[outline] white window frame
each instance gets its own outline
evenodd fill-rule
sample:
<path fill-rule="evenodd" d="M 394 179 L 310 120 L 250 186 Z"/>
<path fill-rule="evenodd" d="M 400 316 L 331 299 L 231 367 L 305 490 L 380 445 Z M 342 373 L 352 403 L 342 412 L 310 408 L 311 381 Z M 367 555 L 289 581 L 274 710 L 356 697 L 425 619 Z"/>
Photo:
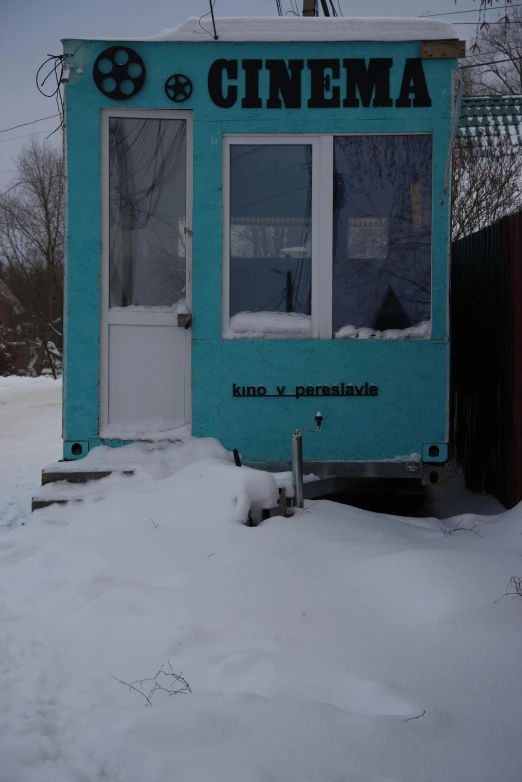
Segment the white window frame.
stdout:
<path fill-rule="evenodd" d="M 324 255 L 324 242 L 328 242 L 328 233 L 331 243 L 333 226 L 327 227 L 322 218 L 327 205 L 323 203 L 323 196 L 333 202 L 333 182 L 328 194 L 321 192 L 314 182 L 320 182 L 321 161 L 326 159 L 328 143 L 330 141 L 330 151 L 333 156 L 333 138 L 314 134 L 228 134 L 223 136 L 223 237 L 222 312 L 222 333 L 225 340 L 230 320 L 230 147 L 238 145 L 285 145 L 304 146 L 308 145 L 312 147 L 312 284 L 312 334 L 308 336 L 282 334 L 281 339 L 310 339 L 325 338 L 328 330 L 328 319 L 319 307 L 323 294 L 331 295 L 332 269 L 318 262 L 320 257 Z M 331 306 L 330 308 L 329 329 L 331 334 Z"/>
<path fill-rule="evenodd" d="M 100 333 L 99 419 L 100 435 L 108 424 L 109 412 L 109 325 L 163 325 L 174 326 L 178 323 L 176 314 L 152 307 L 144 311 L 134 311 L 130 308 L 110 308 L 109 241 L 110 166 L 109 161 L 109 122 L 111 118 L 124 118 L 182 120 L 187 122 L 186 149 L 186 276 L 186 304 L 189 312 L 192 312 L 192 225 L 193 203 L 193 112 L 188 110 L 168 109 L 119 109 L 107 108 L 100 111 L 100 200 L 101 212 Z M 185 407 L 186 423 L 190 425 L 192 418 L 191 349 L 190 333 L 188 330 L 185 357 Z"/>
<path fill-rule="evenodd" d="M 310 336 L 283 334 L 279 337 L 273 335 L 272 339 L 333 339 L 333 197 L 334 141 L 335 137 L 358 136 L 411 136 L 416 135 L 431 136 L 433 146 L 434 134 L 429 131 L 383 133 L 373 132 L 364 133 L 294 134 L 224 134 L 223 139 L 223 212 L 222 304 L 222 338 L 227 340 L 230 318 L 230 147 L 236 145 L 312 145 L 312 332 Z M 432 155 L 432 223 L 430 265 L 430 316 L 433 320 L 433 159 Z M 259 337 L 236 335 L 239 339 L 263 339 Z M 432 339 L 429 335 L 420 340 Z"/>

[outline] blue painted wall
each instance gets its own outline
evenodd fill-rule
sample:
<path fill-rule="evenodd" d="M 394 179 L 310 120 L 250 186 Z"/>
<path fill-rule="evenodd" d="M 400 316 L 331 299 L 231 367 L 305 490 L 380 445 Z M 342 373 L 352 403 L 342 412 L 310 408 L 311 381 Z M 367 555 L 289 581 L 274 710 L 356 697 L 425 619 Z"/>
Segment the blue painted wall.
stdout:
<path fill-rule="evenodd" d="M 419 43 L 332 42 L 268 43 L 89 42 L 67 39 L 63 46 L 74 66 L 66 92 L 69 201 L 66 290 L 66 352 L 64 436 L 66 456 L 70 458 L 70 442 L 80 441 L 98 445 L 100 294 L 100 109 L 105 108 L 174 108 L 164 93 L 164 81 L 176 71 L 189 75 L 194 85 L 192 97 L 179 108 L 194 110 L 193 307 L 194 315 L 192 365 L 194 435 L 218 437 L 228 448 L 237 447 L 247 460 L 289 459 L 290 435 L 296 426 L 310 426 L 319 407 L 325 419 L 322 434 L 306 439 L 306 458 L 326 460 L 376 460 L 422 451 L 423 443 L 447 443 L 448 409 L 448 201 L 440 208 L 451 127 L 451 70 L 458 66 L 455 60 L 423 60 L 432 102 L 431 108 L 306 109 L 309 71 L 303 71 L 303 109 L 297 110 L 241 109 L 242 86 L 239 78 L 239 99 L 232 109 L 219 109 L 208 97 L 207 76 L 209 65 L 218 58 L 250 58 L 393 57 L 391 95 L 398 97 L 405 57 L 419 57 Z M 433 339 L 420 341 L 291 340 L 287 341 L 221 340 L 222 232 L 222 134 L 227 133 L 361 133 L 430 132 L 434 135 L 432 299 Z M 145 85 L 137 97 L 121 102 L 104 97 L 93 84 L 92 66 L 99 53 L 117 43 L 129 46 L 141 55 L 148 71 Z M 366 398 L 233 399 L 231 384 L 281 386 L 367 382 L 377 383 L 380 395 Z M 261 96 L 268 95 L 267 74 L 261 71 Z"/>

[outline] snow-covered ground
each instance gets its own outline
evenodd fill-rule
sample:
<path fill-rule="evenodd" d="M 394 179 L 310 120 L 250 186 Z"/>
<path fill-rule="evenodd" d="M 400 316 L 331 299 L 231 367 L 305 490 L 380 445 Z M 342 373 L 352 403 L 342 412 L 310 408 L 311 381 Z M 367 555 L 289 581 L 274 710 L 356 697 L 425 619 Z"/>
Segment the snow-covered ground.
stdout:
<path fill-rule="evenodd" d="M 27 515 L 31 497 L 40 483 L 41 469 L 46 462 L 61 459 L 61 382 L 46 377 L 34 378 L 0 376 L 0 523 L 5 524 L 16 522 Z"/>
<path fill-rule="evenodd" d="M 313 503 L 292 518 L 274 518 L 253 529 L 241 524 L 250 496 L 273 492 L 272 479 L 233 466 L 217 442 L 170 446 L 151 457 L 154 466 L 131 477 L 106 478 L 83 505 L 47 508 L 23 519 L 40 466 L 60 455 L 59 387 L 51 381 L 0 381 L 2 524 L 0 531 L 0 782 L 464 782 L 519 782 L 522 777 L 519 719 L 521 698 L 522 598 L 501 597 L 511 576 L 522 575 L 522 512 L 518 508 L 499 516 L 458 516 L 460 529 L 445 535 L 457 522 L 383 516 L 328 502 Z M 155 676 L 162 666 L 165 672 L 181 674 L 191 690 L 171 696 L 158 688 L 146 702 L 155 682 L 135 682 Z M 186 689 L 185 684 L 161 673 L 155 681 L 164 688 Z"/>

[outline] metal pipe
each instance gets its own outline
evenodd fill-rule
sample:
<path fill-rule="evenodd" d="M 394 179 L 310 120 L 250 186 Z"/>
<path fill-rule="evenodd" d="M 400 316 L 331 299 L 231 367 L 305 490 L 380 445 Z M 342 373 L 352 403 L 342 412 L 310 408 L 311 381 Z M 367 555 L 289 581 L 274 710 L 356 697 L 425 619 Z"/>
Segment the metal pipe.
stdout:
<path fill-rule="evenodd" d="M 294 493 L 294 507 L 300 508 L 304 508 L 303 483 L 303 464 L 302 441 L 302 435 L 297 431 L 293 434 L 292 441 L 292 478 Z"/>

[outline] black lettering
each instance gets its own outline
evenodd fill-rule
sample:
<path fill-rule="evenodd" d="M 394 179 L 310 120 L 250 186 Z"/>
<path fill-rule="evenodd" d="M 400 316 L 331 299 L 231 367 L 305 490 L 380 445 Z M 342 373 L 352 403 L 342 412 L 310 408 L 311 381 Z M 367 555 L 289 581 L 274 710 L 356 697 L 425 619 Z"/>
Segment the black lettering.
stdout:
<path fill-rule="evenodd" d="M 348 384 L 346 388 L 346 392 L 345 395 L 348 395 L 353 396 L 354 394 L 354 390 L 353 385 L 349 384 Z"/>
<path fill-rule="evenodd" d="M 305 395 L 305 390 L 304 386 L 300 385 L 298 385 L 297 387 L 296 385 L 296 390 L 295 395 L 297 399 Z"/>
<path fill-rule="evenodd" d="M 365 382 L 365 395 L 368 395 L 368 384 L 369 383 Z"/>
<path fill-rule="evenodd" d="M 362 395 L 363 389 L 365 387 L 361 386 L 355 386 L 356 394 L 357 395 Z"/>
<path fill-rule="evenodd" d="M 330 395 L 330 386 L 326 386 L 328 385 L 322 387 L 322 394 L 325 395 Z"/>
<path fill-rule="evenodd" d="M 242 108 L 262 108 L 262 101 L 259 95 L 259 74 L 263 63 L 261 59 L 247 59 L 242 61 L 242 67 L 245 72 L 245 95 L 241 102 Z"/>
<path fill-rule="evenodd" d="M 285 393 L 285 386 L 276 386 L 279 396 L 283 396 Z M 296 391 L 297 393 L 297 388 Z"/>
<path fill-rule="evenodd" d="M 222 108 L 230 108 L 236 103 L 238 90 L 236 85 L 229 85 L 226 95 L 223 90 L 223 74 L 225 73 L 228 79 L 237 79 L 238 73 L 238 60 L 218 59 L 212 63 L 209 69 L 208 76 L 208 90 L 210 97 L 214 104 Z"/>
<path fill-rule="evenodd" d="M 318 396 L 320 395 L 321 389 L 321 385 L 316 385 L 315 390 L 315 395 Z"/>
<path fill-rule="evenodd" d="M 248 387 L 247 388 L 247 396 L 255 396 L 256 394 L 256 390 L 255 386 L 250 386 Z"/>
<path fill-rule="evenodd" d="M 333 387 L 332 385 L 332 395 L 338 396 L 339 394 L 339 387 L 338 385 L 334 385 Z"/>
<path fill-rule="evenodd" d="M 407 58 L 405 64 L 403 78 L 400 93 L 395 105 L 399 107 L 430 107 L 432 103 L 429 93 L 421 58 Z M 413 100 L 409 97 L 413 94 Z"/>
<path fill-rule="evenodd" d="M 301 107 L 301 74 L 304 67 L 304 60 L 288 60 L 288 69 L 284 60 L 266 60 L 266 67 L 269 72 L 269 97 L 266 104 L 266 108 L 282 108 L 282 98 L 285 108 L 291 108 L 293 109 Z"/>
<path fill-rule="evenodd" d="M 372 396 L 377 396 L 378 394 L 378 388 L 375 384 L 371 384 L 369 390 L 369 394 Z"/>
<path fill-rule="evenodd" d="M 233 387 L 233 395 L 234 397 L 238 397 L 241 396 L 240 389 L 234 382 Z"/>
<path fill-rule="evenodd" d="M 314 387 L 312 386 L 307 386 L 306 389 L 306 395 L 310 395 L 310 396 L 314 395 Z"/>
<path fill-rule="evenodd" d="M 267 390 L 265 386 L 261 385 L 257 387 L 257 395 L 260 396 L 265 396 L 267 392 Z"/>
<path fill-rule="evenodd" d="M 358 107 L 361 101 L 364 107 L 369 107 L 373 100 L 373 107 L 390 107 L 394 104 L 390 96 L 390 71 L 394 61 L 390 58 L 371 58 L 367 67 L 364 58 L 343 59 L 343 66 L 346 70 L 346 96 L 343 102 L 343 107 Z M 356 94 L 360 95 L 360 101 Z"/>
<path fill-rule="evenodd" d="M 340 107 L 340 90 L 339 86 L 331 86 L 332 79 L 339 79 L 340 73 L 340 69 L 339 60 L 333 59 L 310 59 L 306 62 L 311 72 L 311 87 L 310 96 L 308 103 L 308 108 L 335 108 Z M 332 74 L 326 74 L 325 70 L 330 70 Z M 331 92 L 330 96 L 324 94 Z"/>

